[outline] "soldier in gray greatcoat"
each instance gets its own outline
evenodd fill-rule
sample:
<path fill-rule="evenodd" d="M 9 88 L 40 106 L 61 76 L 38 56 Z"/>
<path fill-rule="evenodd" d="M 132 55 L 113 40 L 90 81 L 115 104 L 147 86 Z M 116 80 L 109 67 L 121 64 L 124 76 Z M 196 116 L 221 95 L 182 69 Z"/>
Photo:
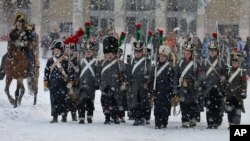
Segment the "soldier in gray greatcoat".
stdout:
<path fill-rule="evenodd" d="M 240 66 L 239 60 L 237 57 L 233 57 L 235 58 L 232 58 L 231 63 L 232 67 L 229 68 L 227 73 L 226 80 L 226 87 L 225 110 L 228 115 L 228 119 L 229 125 L 235 125 L 240 124 L 241 120 L 241 112 L 245 113 L 244 105 L 243 100 L 246 99 L 247 95 L 247 82 L 246 69 L 242 69 Z"/>
<path fill-rule="evenodd" d="M 127 95 L 128 89 L 127 90 L 128 86 L 127 88 L 128 82 L 128 72 L 129 74 L 128 64 L 125 63 L 121 58 L 122 54 L 123 56 L 123 51 L 120 47 L 118 50 L 117 56 L 119 59 L 119 80 L 120 88 L 120 92 L 122 96 L 121 106 L 122 105 L 121 109 L 119 109 L 119 115 L 120 121 L 121 123 L 125 123 L 125 111 L 129 110 L 128 109 Z"/>
<path fill-rule="evenodd" d="M 78 99 L 78 105 L 77 103 L 79 118 L 79 124 L 84 124 L 85 122 L 85 114 L 87 110 L 87 121 L 88 123 L 92 123 L 93 114 L 95 107 L 94 108 L 95 90 L 99 89 L 98 88 L 98 84 L 97 67 L 97 61 L 95 57 L 94 59 L 93 52 L 93 46 L 92 42 L 85 42 L 83 47 L 84 51 L 84 58 L 83 58 L 78 62 L 78 66 L 80 67 L 78 90 L 79 94 Z"/>
<path fill-rule="evenodd" d="M 224 84 L 226 68 L 225 64 L 222 59 L 219 55 L 219 49 L 218 45 L 215 41 L 211 41 L 209 45 L 209 58 L 205 59 L 201 66 L 201 78 L 203 79 L 202 84 L 203 89 L 205 89 L 205 92 L 203 92 L 205 101 L 206 111 L 206 115 L 208 127 L 206 128 L 211 129 L 216 129 L 221 125 L 222 121 L 223 113 L 224 109 L 223 102 Z"/>
<path fill-rule="evenodd" d="M 72 121 L 77 121 L 77 114 L 76 116 L 77 108 L 77 84 L 78 78 L 79 68 L 77 64 L 78 59 L 77 55 L 75 51 L 75 45 L 71 44 L 70 45 L 65 47 L 65 57 L 67 57 L 69 62 L 68 63 L 68 71 L 70 71 L 75 72 L 72 74 L 73 79 L 72 86 L 69 87 L 69 89 L 67 99 L 67 110 L 71 113 Z M 67 45 L 66 43 L 65 45 Z"/>
<path fill-rule="evenodd" d="M 170 63 L 168 59 L 171 54 L 171 49 L 169 46 L 161 45 L 159 49 L 159 58 L 157 63 L 157 67 L 156 65 L 153 72 L 152 71 L 151 84 L 152 90 L 151 90 L 154 94 L 154 105 L 155 125 L 155 129 L 167 128 L 168 121 L 171 111 L 171 104 L 170 99 L 172 94 L 174 77 L 174 69 L 172 63 Z"/>
<path fill-rule="evenodd" d="M 194 44 L 190 42 L 186 42 L 184 45 L 184 57 L 179 62 L 176 66 L 174 79 L 174 94 L 179 94 L 180 98 L 180 106 L 182 118 L 181 117 L 182 122 L 182 126 L 183 128 L 187 128 L 196 126 L 196 121 L 198 106 L 198 95 L 195 90 L 195 87 L 196 79 L 198 75 L 198 65 L 194 58 Z"/>
<path fill-rule="evenodd" d="M 53 117 L 51 123 L 57 123 L 58 121 L 58 116 L 62 114 L 62 122 L 67 122 L 67 104 L 66 102 L 68 90 L 69 86 L 72 86 L 73 76 L 72 78 L 74 72 L 68 70 L 68 60 L 63 54 L 64 48 L 64 44 L 60 41 L 54 41 L 51 48 L 53 51 L 53 57 L 49 58 L 47 62 L 46 67 L 44 71 L 44 89 L 45 91 L 49 90 L 50 94 L 51 108 L 51 114 Z"/>
<path fill-rule="evenodd" d="M 105 55 L 106 53 L 106 60 L 101 63 L 99 67 L 99 84 L 101 92 L 102 92 L 101 97 L 101 102 L 103 110 L 103 112 L 105 116 L 105 120 L 104 124 L 111 124 L 111 118 L 115 120 L 114 121 L 115 125 L 120 123 L 119 118 L 119 110 L 123 109 L 122 102 L 122 95 L 120 94 L 119 73 L 119 65 L 117 56 L 118 48 L 118 41 L 115 37 L 111 36 L 107 36 L 103 41 L 103 51 Z"/>
<path fill-rule="evenodd" d="M 144 124 L 145 120 L 146 121 L 148 125 L 149 123 L 150 118 L 148 114 L 150 112 L 146 110 L 151 110 L 150 100 L 150 96 L 148 92 L 149 85 L 150 81 L 150 76 L 152 68 L 151 65 L 151 61 L 145 57 L 144 58 L 143 51 L 144 47 L 145 49 L 144 43 L 140 41 L 138 41 L 133 43 L 133 46 L 135 50 L 134 55 L 136 56 L 132 59 L 131 64 L 130 82 L 131 90 L 130 94 L 131 96 L 131 105 L 132 113 L 135 117 L 135 121 L 133 125 L 136 126 Z"/>

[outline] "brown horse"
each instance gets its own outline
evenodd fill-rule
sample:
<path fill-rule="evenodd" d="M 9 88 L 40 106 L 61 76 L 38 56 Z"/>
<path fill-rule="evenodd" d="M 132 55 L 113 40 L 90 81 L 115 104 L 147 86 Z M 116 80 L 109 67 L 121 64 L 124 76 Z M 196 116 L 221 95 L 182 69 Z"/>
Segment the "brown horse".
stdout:
<path fill-rule="evenodd" d="M 25 56 L 21 49 L 15 46 L 14 44 L 8 43 L 8 51 L 7 56 L 5 60 L 4 59 L 5 63 L 4 69 L 6 74 L 6 82 L 5 91 L 11 104 L 13 104 L 15 108 L 16 106 L 17 108 L 17 104 L 21 105 L 21 101 L 24 94 L 25 90 L 23 82 L 23 79 L 27 78 L 28 74 L 27 73 L 28 61 Z M 17 87 L 15 93 L 15 98 L 14 100 L 10 94 L 9 89 L 11 83 L 13 79 L 16 79 L 17 81 Z"/>

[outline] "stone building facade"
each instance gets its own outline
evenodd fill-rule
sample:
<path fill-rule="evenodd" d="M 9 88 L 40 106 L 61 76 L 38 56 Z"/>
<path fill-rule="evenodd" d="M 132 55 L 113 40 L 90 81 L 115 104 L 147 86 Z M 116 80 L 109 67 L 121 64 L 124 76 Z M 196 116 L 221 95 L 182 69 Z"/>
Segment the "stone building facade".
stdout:
<path fill-rule="evenodd" d="M 30 9 L 32 11 L 30 16 L 31 21 L 37 25 L 37 30 L 41 31 L 41 33 L 47 33 L 53 28 L 58 28 L 60 32 L 70 34 L 74 32 L 79 26 L 83 26 L 84 21 L 91 21 L 93 28 L 93 34 L 107 31 L 108 29 L 112 29 L 119 33 L 122 31 L 127 31 L 132 37 L 134 30 L 134 23 L 141 23 L 143 35 L 145 35 L 146 31 L 150 30 L 154 31 L 159 28 L 164 30 L 164 32 L 171 32 L 176 27 L 182 27 L 178 34 L 184 33 L 187 34 L 190 32 L 196 32 L 200 38 L 203 38 L 206 33 L 216 32 L 217 30 L 224 35 L 232 32 L 240 36 L 245 40 L 250 34 L 250 0 L 43 0 L 39 1 L 33 0 Z M 0 22 L 5 23 L 6 18 L 3 18 L 4 14 L 1 12 Z M 6 23 L 1 26 L 0 31 L 5 31 Z M 4 7 L 1 1 L 0 7 Z"/>

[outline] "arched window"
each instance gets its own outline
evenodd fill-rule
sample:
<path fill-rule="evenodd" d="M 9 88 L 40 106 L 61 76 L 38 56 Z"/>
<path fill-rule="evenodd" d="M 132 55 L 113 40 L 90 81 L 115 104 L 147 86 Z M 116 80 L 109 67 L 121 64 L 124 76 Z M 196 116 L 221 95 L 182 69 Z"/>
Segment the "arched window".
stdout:
<path fill-rule="evenodd" d="M 155 10 L 155 5 L 156 1 L 154 0 L 126 0 L 126 10 L 129 11 L 146 11 Z"/>

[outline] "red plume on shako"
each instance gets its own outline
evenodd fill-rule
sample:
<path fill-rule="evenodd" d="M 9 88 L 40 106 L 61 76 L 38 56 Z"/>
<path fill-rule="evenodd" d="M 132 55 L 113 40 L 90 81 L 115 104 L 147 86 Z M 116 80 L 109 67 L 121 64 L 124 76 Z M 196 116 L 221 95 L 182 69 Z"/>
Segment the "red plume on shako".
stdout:
<path fill-rule="evenodd" d="M 79 37 L 83 36 L 84 34 L 84 32 L 82 28 L 81 27 L 76 31 L 76 35 Z"/>
<path fill-rule="evenodd" d="M 218 33 L 212 33 L 212 38 L 215 39 L 218 37 L 217 34 Z"/>

